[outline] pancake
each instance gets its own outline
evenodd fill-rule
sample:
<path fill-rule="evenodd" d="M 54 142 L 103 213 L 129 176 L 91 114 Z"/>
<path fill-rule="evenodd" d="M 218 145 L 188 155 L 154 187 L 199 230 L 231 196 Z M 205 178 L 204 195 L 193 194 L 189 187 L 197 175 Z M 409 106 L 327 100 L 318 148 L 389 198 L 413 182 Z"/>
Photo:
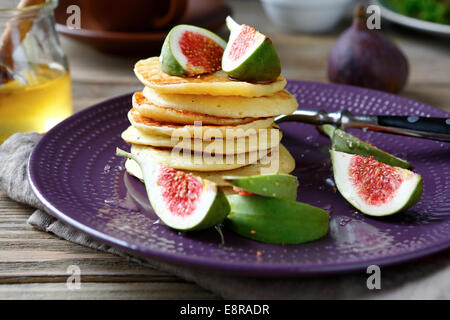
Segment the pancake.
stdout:
<path fill-rule="evenodd" d="M 271 128 L 273 124 L 273 118 L 256 118 L 253 120 L 246 123 L 220 126 L 208 125 L 185 125 L 167 122 L 156 121 L 150 118 L 142 116 L 136 109 L 132 108 L 128 114 L 128 118 L 131 124 L 142 133 L 150 135 L 164 135 L 172 137 L 192 137 L 205 140 L 213 137 L 224 138 L 236 138 L 248 136 L 255 134 L 260 129 L 264 129 Z"/>
<path fill-rule="evenodd" d="M 142 115 L 157 121 L 168 122 L 182 124 L 194 124 L 195 121 L 200 121 L 204 124 L 222 125 L 244 123 L 254 120 L 251 118 L 235 118 L 211 116 L 211 115 L 182 110 L 168 107 L 157 106 L 145 97 L 142 92 L 137 92 L 133 95 L 132 102 L 133 107 Z"/>
<path fill-rule="evenodd" d="M 289 114 L 297 109 L 298 103 L 295 97 L 285 90 L 279 91 L 269 96 L 252 98 L 235 96 L 216 96 L 204 95 L 182 94 L 166 94 L 148 87 L 143 89 L 143 95 L 154 104 L 164 107 L 221 117 L 237 118 L 250 117 L 263 117 L 276 116 L 280 114 Z"/>
<path fill-rule="evenodd" d="M 261 158 L 265 157 L 270 150 L 257 151 L 235 155 L 224 155 L 218 154 L 214 155 L 202 153 L 194 153 L 189 151 L 185 152 L 172 149 L 162 148 L 157 148 L 149 146 L 135 145 L 131 145 L 131 153 L 159 164 L 167 166 L 176 169 L 192 171 L 224 171 L 239 168 L 258 161 Z"/>
<path fill-rule="evenodd" d="M 260 150 L 264 150 L 276 146 L 280 141 L 282 136 L 281 131 L 275 128 L 270 128 L 273 130 L 259 130 L 256 135 L 248 137 L 223 141 L 220 139 L 213 139 L 211 141 L 188 139 L 172 139 L 168 136 L 158 135 L 150 135 L 144 134 L 132 126 L 131 126 L 121 134 L 122 138 L 127 142 L 131 144 L 143 145 L 147 145 L 156 147 L 175 148 L 191 150 L 199 152 L 215 153 L 220 154 L 231 154 L 246 153 Z"/>
<path fill-rule="evenodd" d="M 186 77 L 172 76 L 167 74 L 162 71 L 158 57 L 154 57 L 138 61 L 135 65 L 134 71 L 138 79 L 146 86 L 163 93 L 174 94 L 189 94 L 221 96 L 239 96 L 252 97 L 267 96 L 283 89 L 287 83 L 285 78 L 280 75 L 276 81 L 268 83 L 252 83 L 235 80 L 231 80 L 225 72 L 221 71 L 211 74 L 200 75 L 195 77 Z"/>
<path fill-rule="evenodd" d="M 258 163 L 252 164 L 236 169 L 227 171 L 215 172 L 209 172 L 187 171 L 202 178 L 207 179 L 216 183 L 220 186 L 231 186 L 223 180 L 223 176 L 252 176 L 261 174 L 261 170 L 266 167 L 264 174 L 291 173 L 295 168 L 295 161 L 289 152 L 284 146 L 280 145 L 279 160 L 279 166 L 274 166 L 270 169 L 266 168 L 269 166 Z M 125 167 L 128 173 L 136 177 L 141 180 L 143 180 L 142 174 L 140 168 L 136 162 L 132 160 L 126 160 Z"/>

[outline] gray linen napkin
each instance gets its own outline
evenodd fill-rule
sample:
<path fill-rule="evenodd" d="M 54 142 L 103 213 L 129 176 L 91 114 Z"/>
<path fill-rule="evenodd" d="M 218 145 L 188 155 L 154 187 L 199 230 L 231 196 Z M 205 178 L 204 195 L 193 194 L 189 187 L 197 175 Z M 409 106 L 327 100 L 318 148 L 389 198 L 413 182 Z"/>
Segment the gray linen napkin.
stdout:
<path fill-rule="evenodd" d="M 43 231 L 52 233 L 61 238 L 81 245 L 120 256 L 137 263 L 173 274 L 188 281 L 192 281 L 226 299 L 450 299 L 450 250 L 429 258 L 399 266 L 381 269 L 381 290 L 368 290 L 366 282 L 369 275 L 364 272 L 342 275 L 319 277 L 280 279 L 260 279 L 219 274 L 155 260 L 139 258 L 100 242 L 56 219 L 46 212 L 43 206 L 34 195 L 27 180 L 27 162 L 32 149 L 41 136 L 36 133 L 15 134 L 0 146 L 0 189 L 4 190 L 11 199 L 37 208 L 28 219 L 28 223 Z"/>

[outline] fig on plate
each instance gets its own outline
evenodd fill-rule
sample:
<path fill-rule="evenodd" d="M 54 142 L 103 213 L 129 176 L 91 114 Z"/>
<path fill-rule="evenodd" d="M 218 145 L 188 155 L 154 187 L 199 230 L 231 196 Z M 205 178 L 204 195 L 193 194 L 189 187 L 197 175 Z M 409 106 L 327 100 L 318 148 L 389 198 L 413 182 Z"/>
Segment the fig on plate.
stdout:
<path fill-rule="evenodd" d="M 337 188 L 343 197 L 358 210 L 368 215 L 375 216 L 387 216 L 404 210 L 412 206 L 418 202 L 422 194 L 423 186 L 422 179 L 420 175 L 409 170 L 388 165 L 373 159 L 373 157 L 364 157 L 337 151 L 331 150 L 334 178 Z"/>
<path fill-rule="evenodd" d="M 327 135 L 329 136 L 332 142 L 332 150 L 368 157 L 372 156 L 376 160 L 392 166 L 395 166 L 407 169 L 411 167 L 411 164 L 404 160 L 388 153 L 342 130 L 331 125 L 326 124 L 326 125 L 321 126 L 321 130 Z"/>
<path fill-rule="evenodd" d="M 274 46 L 269 38 L 262 34 L 252 27 L 247 25 L 240 25 L 234 21 L 231 17 L 226 17 L 226 24 L 230 31 L 230 37 L 222 58 L 222 69 L 231 77 L 238 80 L 254 82 L 264 82 L 275 81 L 281 73 L 281 67 L 280 60 Z"/>
<path fill-rule="evenodd" d="M 213 73 L 221 69 L 222 57 L 226 44 L 224 40 L 214 33 L 203 28 L 189 25 L 178 25 L 171 29 L 164 42 L 160 56 L 160 62 L 162 70 L 169 75 L 180 76 L 194 76 L 207 73 Z"/>
<path fill-rule="evenodd" d="M 329 227 L 329 217 L 328 212 L 320 208 L 296 201 L 265 197 L 255 195 L 251 196 L 236 195 L 232 195 L 227 197 L 231 207 L 231 211 L 225 221 L 225 226 L 241 236 L 257 241 L 276 244 L 296 244 L 316 240 L 326 235 Z"/>
<path fill-rule="evenodd" d="M 143 174 L 144 181 L 149 201 L 155 213 L 165 225 L 177 230 L 186 231 L 202 230 L 213 226 L 223 221 L 230 211 L 230 206 L 223 192 L 215 183 L 169 167 L 157 164 L 151 161 L 124 151 L 118 148 L 116 154 L 136 161 L 139 165 Z"/>
<path fill-rule="evenodd" d="M 380 30 L 371 30 L 367 28 L 364 7 L 358 7 L 355 11 L 353 24 L 338 39 L 328 55 L 327 68 L 328 79 L 332 82 L 352 85 L 370 88 L 395 93 L 399 92 L 405 86 L 408 76 L 408 62 L 405 56 L 397 46 L 382 34 Z"/>

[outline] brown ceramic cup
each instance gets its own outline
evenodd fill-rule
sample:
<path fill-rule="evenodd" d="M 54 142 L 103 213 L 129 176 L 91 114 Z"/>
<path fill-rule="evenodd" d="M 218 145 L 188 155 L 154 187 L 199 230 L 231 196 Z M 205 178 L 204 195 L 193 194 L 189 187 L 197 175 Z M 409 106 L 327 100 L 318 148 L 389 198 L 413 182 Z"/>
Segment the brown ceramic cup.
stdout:
<path fill-rule="evenodd" d="M 142 32 L 163 29 L 173 25 L 179 22 L 186 10 L 187 4 L 187 0 L 129 0 L 125 1 L 111 0 L 60 0 L 58 10 L 62 12 L 70 5 L 78 5 L 81 10 L 81 21 L 82 27 L 88 27 L 106 31 L 127 32 Z"/>

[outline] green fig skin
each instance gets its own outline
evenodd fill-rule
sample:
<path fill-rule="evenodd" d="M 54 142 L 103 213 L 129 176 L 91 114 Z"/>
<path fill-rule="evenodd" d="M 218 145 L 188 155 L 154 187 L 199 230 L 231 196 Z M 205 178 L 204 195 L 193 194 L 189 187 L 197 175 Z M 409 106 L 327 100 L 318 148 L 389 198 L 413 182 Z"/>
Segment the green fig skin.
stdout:
<path fill-rule="evenodd" d="M 263 175 L 246 177 L 226 178 L 225 176 L 225 180 L 235 187 L 251 193 L 263 196 L 295 201 L 297 197 L 297 192 L 299 184 L 297 177 L 287 174 L 274 174 L 272 175 Z"/>
<path fill-rule="evenodd" d="M 336 129 L 336 127 L 332 125 L 327 124 L 323 125 L 317 126 L 317 128 L 319 132 L 324 134 L 330 138 L 331 140 L 333 137 L 334 133 Z"/>
<path fill-rule="evenodd" d="M 270 39 L 266 37 L 266 38 L 256 50 L 238 67 L 233 70 L 225 72 L 233 79 L 251 82 L 271 82 L 276 80 L 281 73 L 281 65 L 279 57 Z"/>
<path fill-rule="evenodd" d="M 164 217 L 158 214 L 158 211 L 151 202 L 150 191 L 150 182 L 149 178 L 152 173 L 149 167 L 143 163 L 134 155 L 118 148 L 116 150 L 116 155 L 134 160 L 138 163 L 142 171 L 145 185 L 149 201 L 156 215 L 170 228 L 180 231 L 197 231 L 206 229 L 214 226 L 224 221 L 224 220 L 230 212 L 230 205 L 224 193 L 221 189 L 217 188 L 217 190 L 215 198 L 207 212 L 205 213 L 204 217 L 198 224 L 189 226 L 181 229 L 179 226 L 168 224 Z"/>
<path fill-rule="evenodd" d="M 423 191 L 423 180 L 421 179 L 418 186 L 415 191 L 411 196 L 409 200 L 405 205 L 405 206 L 395 213 L 406 210 L 415 205 L 421 198 Z"/>
<path fill-rule="evenodd" d="M 185 229 L 176 229 L 182 231 L 198 231 L 210 228 L 224 221 L 230 212 L 231 208 L 226 196 L 222 190 L 218 188 L 216 197 L 207 213 L 206 214 L 204 219 L 198 224 L 189 228 Z"/>
<path fill-rule="evenodd" d="M 186 70 L 180 65 L 172 53 L 170 45 L 170 38 L 172 34 L 171 30 L 166 37 L 161 51 L 160 57 L 160 61 L 161 67 L 164 73 L 175 76 L 187 76 Z"/>
<path fill-rule="evenodd" d="M 225 226 L 241 236 L 254 240 L 267 243 L 278 244 L 295 244 L 307 242 L 319 239 L 328 233 L 329 225 L 329 215 L 325 210 L 299 202 L 287 200 L 257 196 L 250 196 L 232 195 L 227 197 L 231 207 L 231 211 L 225 221 Z"/>
<path fill-rule="evenodd" d="M 404 160 L 396 157 L 375 147 L 348 133 L 342 130 L 329 125 L 322 125 L 322 131 L 329 136 L 332 142 L 332 149 L 338 151 L 368 157 L 372 156 L 376 160 L 392 166 L 408 169 L 411 168 L 411 164 Z"/>

